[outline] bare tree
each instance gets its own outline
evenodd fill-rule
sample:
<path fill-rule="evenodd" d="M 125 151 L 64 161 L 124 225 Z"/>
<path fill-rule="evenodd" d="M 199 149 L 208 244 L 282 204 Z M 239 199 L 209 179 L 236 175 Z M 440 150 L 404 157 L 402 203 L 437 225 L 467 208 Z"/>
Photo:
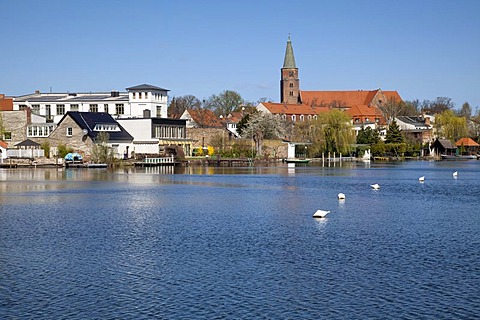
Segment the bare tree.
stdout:
<path fill-rule="evenodd" d="M 185 110 L 192 109 L 196 109 L 201 107 L 201 102 L 198 98 L 193 95 L 187 95 L 183 96 L 177 97 L 172 98 L 171 102 L 168 108 L 168 114 L 182 114 Z"/>
<path fill-rule="evenodd" d="M 206 107 L 213 110 L 217 116 L 223 115 L 227 115 L 238 108 L 244 104 L 244 101 L 239 93 L 230 90 L 226 90 L 218 95 L 211 95 L 205 103 L 204 107 Z"/>

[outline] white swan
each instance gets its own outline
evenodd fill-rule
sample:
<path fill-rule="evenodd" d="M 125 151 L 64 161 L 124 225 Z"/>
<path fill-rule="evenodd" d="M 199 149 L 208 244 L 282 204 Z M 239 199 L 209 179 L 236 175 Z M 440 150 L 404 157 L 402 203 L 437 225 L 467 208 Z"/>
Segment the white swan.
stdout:
<path fill-rule="evenodd" d="M 424 182 L 425 180 L 425 176 L 422 176 L 418 179 L 420 182 Z"/>
<path fill-rule="evenodd" d="M 373 185 L 369 185 L 373 188 L 371 189 L 378 190 L 380 189 L 380 186 L 377 184 L 371 184 Z"/>
<path fill-rule="evenodd" d="M 345 194 L 343 193 L 338 193 L 337 198 L 340 200 L 344 200 L 345 198 Z"/>
<path fill-rule="evenodd" d="M 456 170 L 453 174 L 453 177 L 456 178 L 457 178 L 458 174 L 458 173 Z"/>
<path fill-rule="evenodd" d="M 320 209 L 316 211 L 313 215 L 314 218 L 325 218 L 325 217 L 329 212 L 330 214 L 330 211 L 322 210 L 320 210 Z"/>

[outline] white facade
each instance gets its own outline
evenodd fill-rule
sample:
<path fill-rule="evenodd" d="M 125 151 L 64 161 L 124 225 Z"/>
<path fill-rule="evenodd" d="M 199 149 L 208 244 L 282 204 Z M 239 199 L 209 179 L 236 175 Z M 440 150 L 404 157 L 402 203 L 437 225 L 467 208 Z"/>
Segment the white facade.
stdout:
<path fill-rule="evenodd" d="M 146 118 L 138 119 L 117 119 L 117 122 L 128 132 L 134 137 L 129 149 L 131 154 L 132 151 L 139 154 L 154 154 L 159 152 L 159 138 L 152 138 L 152 123 L 151 119 Z"/>
<path fill-rule="evenodd" d="M 127 88 L 127 92 L 123 92 L 113 91 L 109 92 L 69 93 L 41 93 L 38 91 L 32 94 L 16 97 L 13 100 L 13 110 L 23 110 L 28 107 L 32 110 L 32 114 L 44 117 L 47 122 L 57 124 L 68 111 L 93 112 L 105 112 L 117 118 L 142 118 L 146 112 L 152 117 L 167 117 L 168 95 L 169 90 L 146 84 L 136 86 Z"/>

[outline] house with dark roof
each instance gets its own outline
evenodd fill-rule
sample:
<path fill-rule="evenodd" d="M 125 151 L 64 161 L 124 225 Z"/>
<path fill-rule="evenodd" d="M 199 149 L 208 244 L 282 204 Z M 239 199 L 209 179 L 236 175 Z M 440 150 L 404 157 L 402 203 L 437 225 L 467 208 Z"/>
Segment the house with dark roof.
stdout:
<path fill-rule="evenodd" d="M 450 140 L 437 138 L 431 145 L 430 149 L 431 149 L 434 154 L 438 156 L 442 155 L 446 155 L 450 156 L 452 155 L 456 155 L 457 149 L 457 148 Z"/>
<path fill-rule="evenodd" d="M 64 145 L 72 148 L 87 160 L 91 156 L 94 145 L 100 141 L 102 132 L 108 137 L 108 145 L 113 151 L 117 158 L 123 158 L 131 146 L 133 138 L 110 114 L 102 112 L 81 112 L 76 111 L 72 112 L 67 112 L 60 121 L 55 129 L 50 135 L 48 139 L 54 150 L 60 145 Z"/>
<path fill-rule="evenodd" d="M 399 127 L 406 137 L 413 141 L 424 143 L 431 141 L 433 134 L 433 127 L 429 116 L 398 116 L 395 118 Z"/>

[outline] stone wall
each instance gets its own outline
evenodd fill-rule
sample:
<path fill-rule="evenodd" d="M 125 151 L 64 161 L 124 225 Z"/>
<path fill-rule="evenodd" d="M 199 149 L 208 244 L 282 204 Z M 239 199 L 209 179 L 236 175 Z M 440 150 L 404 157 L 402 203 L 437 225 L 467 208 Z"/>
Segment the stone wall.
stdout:
<path fill-rule="evenodd" d="M 94 145 L 93 141 L 89 137 L 84 135 L 82 130 L 71 117 L 65 117 L 59 125 L 52 133 L 48 139 L 51 147 L 57 147 L 62 144 L 66 146 L 74 149 L 74 152 L 76 152 L 87 158 L 91 156 L 91 152 Z M 70 136 L 67 135 L 67 128 L 72 128 L 72 135 Z"/>
<path fill-rule="evenodd" d="M 192 149 L 200 147 L 214 146 L 214 140 L 222 139 L 222 143 L 226 146 L 230 145 L 234 143 L 236 139 L 230 136 L 228 131 L 224 128 L 187 128 L 186 135 L 187 133 L 187 138 L 195 140 L 192 144 Z M 278 158 L 287 158 L 287 144 L 282 142 L 281 140 L 264 140 L 263 153 L 261 157 Z M 246 139 L 250 143 L 251 139 Z"/>
<path fill-rule="evenodd" d="M 11 140 L 6 140 L 9 148 L 13 148 L 17 144 L 27 139 L 28 114 L 26 110 L 20 111 L 4 111 L 0 112 L 0 127 L 3 127 L 4 132 L 11 132 Z"/>

